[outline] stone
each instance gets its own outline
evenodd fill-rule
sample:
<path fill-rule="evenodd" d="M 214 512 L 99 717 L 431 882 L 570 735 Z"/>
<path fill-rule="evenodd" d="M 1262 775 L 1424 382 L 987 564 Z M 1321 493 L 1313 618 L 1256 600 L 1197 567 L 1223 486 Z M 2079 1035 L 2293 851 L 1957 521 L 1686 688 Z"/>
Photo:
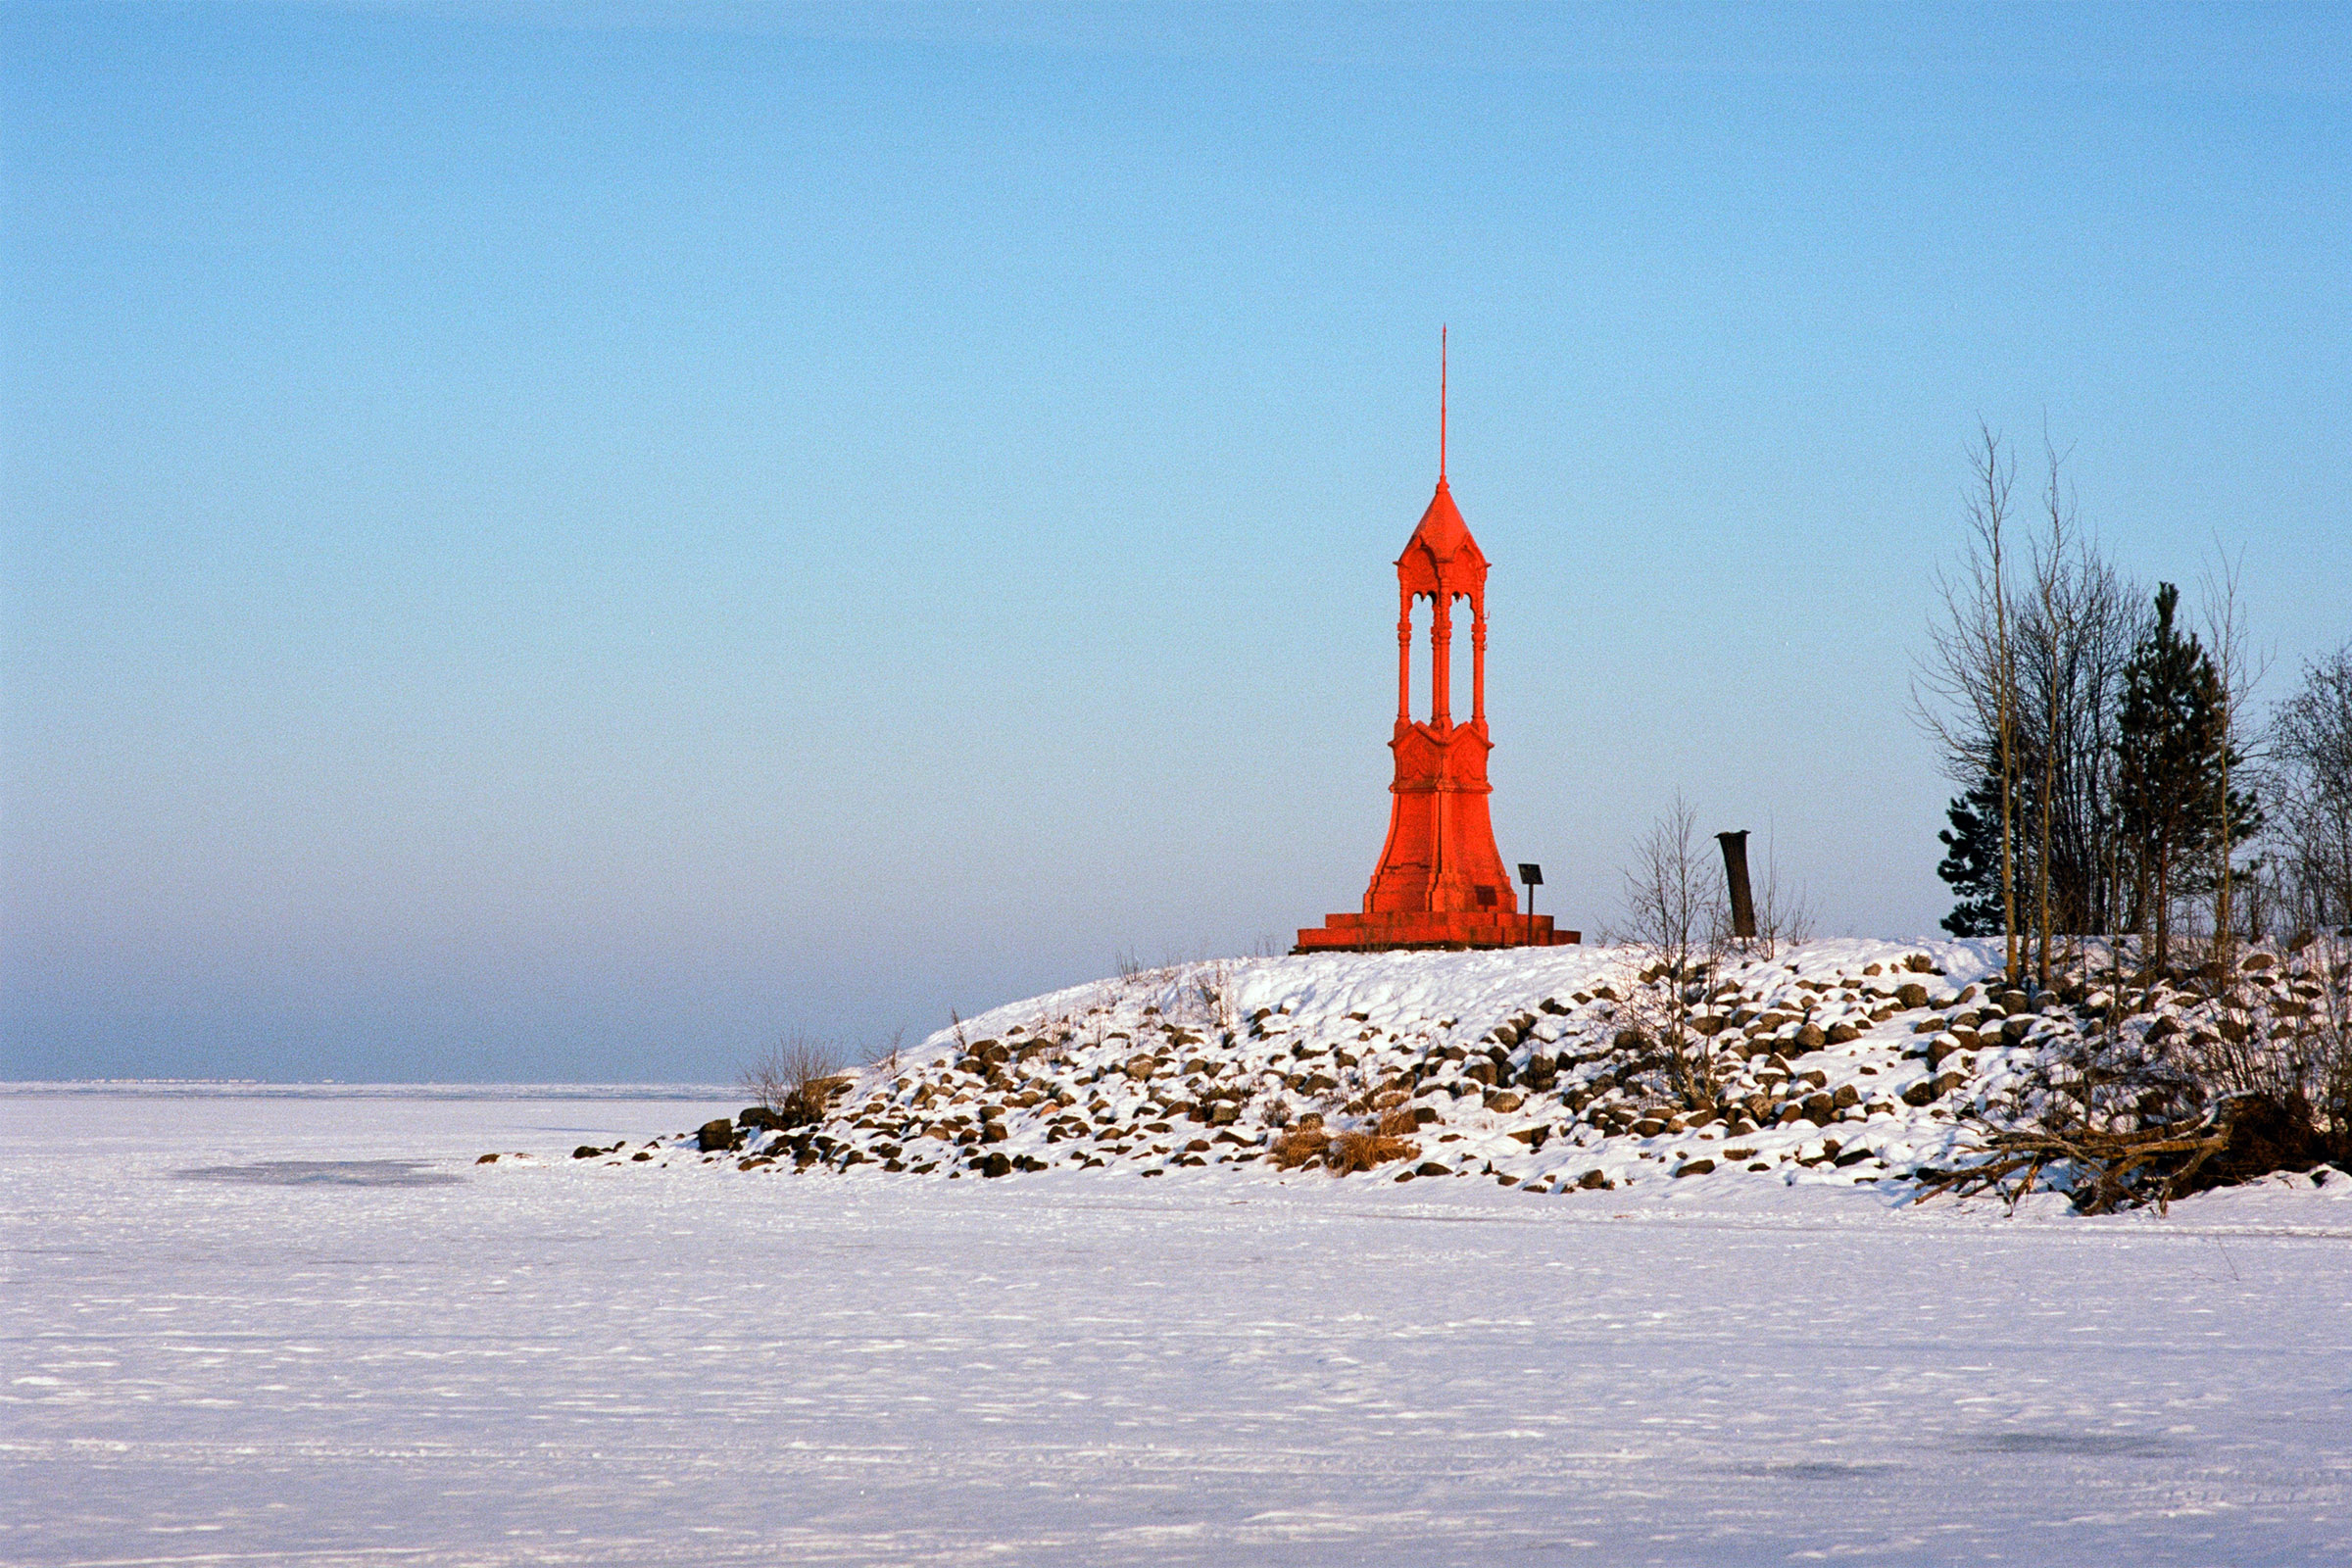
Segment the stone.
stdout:
<path fill-rule="evenodd" d="M 1907 982 L 1897 987 L 1894 994 L 1905 1009 L 1925 1007 L 1930 1000 L 1926 986 L 1917 982 Z"/>
<path fill-rule="evenodd" d="M 1841 1021 L 1829 1027 L 1825 1032 L 1826 1043 L 1830 1045 L 1843 1044 L 1860 1038 L 1862 1031 L 1851 1024 Z"/>
<path fill-rule="evenodd" d="M 1449 1167 L 1431 1161 L 1422 1163 L 1414 1168 L 1414 1174 L 1421 1176 L 1443 1176 L 1450 1173 Z"/>
<path fill-rule="evenodd" d="M 604 1149 L 594 1146 L 583 1146 L 575 1147 L 571 1157 L 575 1159 L 584 1159 L 593 1158 L 608 1152 Z"/>
<path fill-rule="evenodd" d="M 497 1153 L 491 1152 L 478 1157 L 476 1161 L 477 1165 L 497 1162 L 501 1156 Z"/>
<path fill-rule="evenodd" d="M 995 1178 L 1009 1174 L 1013 1167 L 1011 1159 L 1002 1152 L 992 1151 L 979 1161 L 978 1168 L 983 1178 Z"/>
<path fill-rule="evenodd" d="M 1496 1092 L 1485 1096 L 1485 1108 L 1494 1112 L 1506 1114 L 1518 1110 L 1524 1102 L 1524 1096 L 1514 1092 Z"/>
<path fill-rule="evenodd" d="M 1610 1190 L 1614 1185 L 1601 1170 L 1594 1168 L 1587 1171 L 1575 1182 L 1578 1188 L 1584 1190 Z"/>
<path fill-rule="evenodd" d="M 705 1152 L 732 1152 L 740 1148 L 740 1140 L 736 1133 L 734 1124 L 729 1118 L 716 1118 L 706 1123 L 697 1132 L 698 1149 Z"/>
<path fill-rule="evenodd" d="M 1139 1054 L 1130 1058 L 1121 1069 L 1127 1077 L 1134 1081 L 1141 1082 L 1149 1081 L 1157 1070 L 1158 1064 L 1154 1058 L 1147 1054 Z"/>
<path fill-rule="evenodd" d="M 1672 1173 L 1676 1178 L 1711 1173 L 1717 1166 L 1712 1158 L 1699 1158 L 1687 1161 L 1676 1168 Z"/>
<path fill-rule="evenodd" d="M 1808 1053 L 1822 1048 L 1827 1042 L 1826 1033 L 1818 1025 L 1808 1022 L 1799 1027 L 1792 1041 L 1800 1053 Z"/>
<path fill-rule="evenodd" d="M 1833 1119 L 1837 1108 L 1833 1097 L 1825 1093 L 1816 1093 L 1805 1098 L 1801 1104 L 1802 1114 L 1817 1125 L 1825 1125 Z"/>
<path fill-rule="evenodd" d="M 1210 1125 L 1218 1127 L 1230 1126 L 1238 1121 L 1240 1114 L 1240 1107 L 1231 1102 L 1218 1101 L 1210 1107 L 1209 1120 Z"/>
<path fill-rule="evenodd" d="M 1838 1086 L 1831 1097 L 1834 1107 L 1840 1110 L 1848 1108 L 1861 1102 L 1861 1097 L 1855 1086 L 1848 1084 Z"/>

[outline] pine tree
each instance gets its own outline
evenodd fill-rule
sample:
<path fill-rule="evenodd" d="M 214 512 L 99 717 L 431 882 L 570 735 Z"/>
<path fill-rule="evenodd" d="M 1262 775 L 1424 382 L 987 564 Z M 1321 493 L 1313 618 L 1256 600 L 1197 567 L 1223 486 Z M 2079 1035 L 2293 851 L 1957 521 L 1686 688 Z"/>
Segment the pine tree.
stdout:
<path fill-rule="evenodd" d="M 1937 867 L 1937 875 L 1952 888 L 1959 901 L 1940 924 L 1956 937 L 1991 936 L 2003 932 L 1997 775 L 1987 774 L 1964 796 L 1952 798 L 1946 808 L 1951 827 L 1937 835 L 1948 852 Z"/>
<path fill-rule="evenodd" d="M 2227 809 L 2231 843 L 2244 842 L 2261 822 L 2250 794 L 2224 788 L 2226 756 L 2230 771 L 2243 777 L 2239 757 L 2226 749 L 2226 711 L 2219 671 L 2193 633 L 2183 635 L 2174 622 L 2180 593 L 2173 583 L 2162 583 L 2155 597 L 2156 620 L 2137 646 L 2125 672 L 2125 694 L 2119 723 L 2117 807 L 2124 843 L 2133 859 L 2134 896 L 2144 921 L 2153 925 L 2152 959 L 2160 968 L 2169 960 L 2170 904 L 2195 882 L 2199 858 L 2218 846 Z"/>

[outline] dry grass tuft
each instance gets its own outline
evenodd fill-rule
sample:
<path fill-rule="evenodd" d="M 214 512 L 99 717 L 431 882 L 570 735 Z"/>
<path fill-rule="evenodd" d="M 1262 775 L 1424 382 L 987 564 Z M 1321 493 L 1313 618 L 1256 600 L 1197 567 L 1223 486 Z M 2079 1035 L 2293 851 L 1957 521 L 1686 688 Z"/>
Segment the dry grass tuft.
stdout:
<path fill-rule="evenodd" d="M 1375 1129 L 1351 1131 L 1338 1136 L 1324 1155 L 1325 1164 L 1336 1175 L 1371 1170 L 1382 1164 L 1417 1156 L 1421 1149 L 1405 1136 L 1417 1126 L 1409 1108 L 1399 1107 L 1386 1110 Z"/>
<path fill-rule="evenodd" d="M 1292 1129 L 1276 1139 L 1271 1148 L 1272 1160 L 1278 1169 L 1290 1169 L 1313 1163 L 1323 1156 L 1333 1141 L 1320 1125 L 1311 1125 Z"/>

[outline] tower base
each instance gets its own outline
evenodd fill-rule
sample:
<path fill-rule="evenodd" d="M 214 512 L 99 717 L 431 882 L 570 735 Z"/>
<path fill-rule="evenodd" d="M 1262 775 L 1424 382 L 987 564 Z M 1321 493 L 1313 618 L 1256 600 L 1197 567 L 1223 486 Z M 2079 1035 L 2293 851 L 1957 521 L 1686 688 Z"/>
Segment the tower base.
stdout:
<path fill-rule="evenodd" d="M 1321 927 L 1299 929 L 1294 954 L 1335 951 L 1456 950 L 1568 946 L 1581 944 L 1581 931 L 1556 929 L 1551 916 L 1481 911 L 1348 912 L 1329 914 Z"/>

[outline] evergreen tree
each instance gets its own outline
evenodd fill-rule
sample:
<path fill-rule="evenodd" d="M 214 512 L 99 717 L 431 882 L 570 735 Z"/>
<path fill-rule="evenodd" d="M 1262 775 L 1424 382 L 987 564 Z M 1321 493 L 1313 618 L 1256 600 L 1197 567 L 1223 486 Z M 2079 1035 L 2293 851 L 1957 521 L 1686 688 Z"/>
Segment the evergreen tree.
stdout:
<path fill-rule="evenodd" d="M 1958 901 L 1940 924 L 1956 937 L 1991 936 L 2003 933 L 2000 879 L 1999 786 L 1997 775 L 1987 775 L 1964 796 L 1952 798 L 1946 808 L 1951 827 L 1937 834 L 1947 853 L 1937 867 L 1937 875 L 1953 889 Z"/>
<path fill-rule="evenodd" d="M 2170 906 L 2176 895 L 2195 888 L 2202 859 L 2218 846 L 2227 809 L 2232 843 L 2245 842 L 2261 822 L 2250 794 L 2223 788 L 2225 756 L 2231 773 L 2244 776 L 2237 754 L 2226 748 L 2226 709 L 2218 669 L 2193 633 L 2183 635 L 2175 622 L 2179 589 L 2163 582 L 2155 595 L 2156 618 L 2125 669 L 2125 693 L 2119 721 L 2117 806 L 2123 842 L 2133 862 L 2134 894 L 2142 922 L 2153 925 L 2153 960 L 2161 967 L 2169 957 Z"/>

